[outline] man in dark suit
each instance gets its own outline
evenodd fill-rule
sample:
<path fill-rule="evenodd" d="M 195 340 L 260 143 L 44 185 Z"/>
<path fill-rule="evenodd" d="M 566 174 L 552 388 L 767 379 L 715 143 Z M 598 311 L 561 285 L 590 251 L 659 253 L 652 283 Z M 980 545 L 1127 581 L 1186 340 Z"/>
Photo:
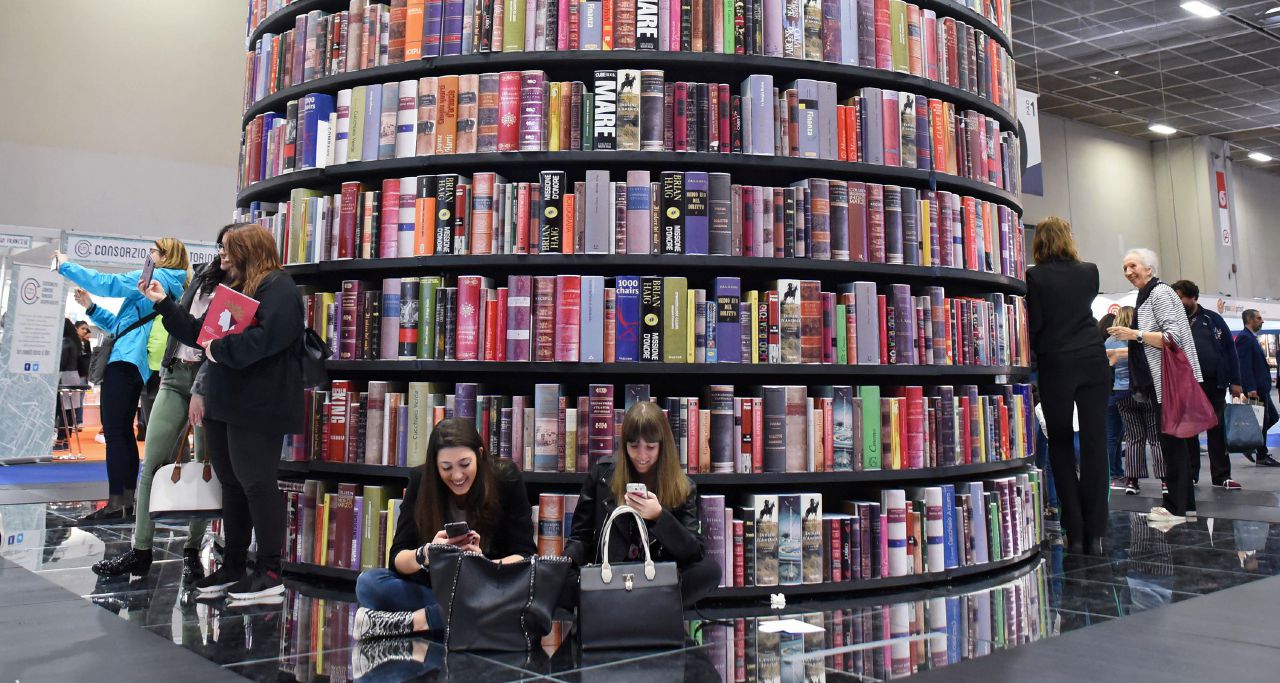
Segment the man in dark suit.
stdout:
<path fill-rule="evenodd" d="M 1271 397 L 1272 382 L 1270 369 L 1256 334 L 1263 327 L 1263 319 L 1259 311 L 1252 309 L 1243 311 L 1242 318 L 1245 328 L 1236 338 L 1236 345 L 1240 366 L 1242 386 L 1249 398 L 1263 401 L 1265 408 L 1265 417 L 1263 427 L 1264 435 L 1280 418 Z M 1280 467 L 1280 463 L 1271 458 L 1265 445 L 1257 451 L 1255 463 L 1262 466 Z"/>
<path fill-rule="evenodd" d="M 1243 396 L 1243 390 L 1240 384 L 1237 354 L 1231 331 L 1220 315 L 1198 305 L 1199 288 L 1193 281 L 1181 280 L 1171 285 L 1182 301 L 1188 316 L 1204 380 L 1201 385 L 1218 419 L 1218 424 L 1207 431 L 1207 439 L 1211 478 L 1214 486 L 1230 490 L 1240 490 L 1240 484 L 1231 478 L 1230 458 L 1226 451 L 1224 422 L 1225 398 L 1228 389 L 1233 397 Z M 1193 483 L 1198 483 L 1200 445 L 1199 435 L 1188 438 L 1188 449 L 1193 455 Z"/>

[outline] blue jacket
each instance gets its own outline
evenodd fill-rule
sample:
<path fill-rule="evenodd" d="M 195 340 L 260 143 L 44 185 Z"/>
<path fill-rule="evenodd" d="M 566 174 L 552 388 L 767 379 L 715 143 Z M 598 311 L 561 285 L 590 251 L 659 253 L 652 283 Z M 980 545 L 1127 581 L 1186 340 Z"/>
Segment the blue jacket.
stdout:
<path fill-rule="evenodd" d="M 1239 333 L 1235 341 L 1240 367 L 1242 388 L 1246 393 L 1256 391 L 1260 393 L 1270 392 L 1272 383 L 1270 370 L 1260 344 L 1255 335 L 1247 329 Z"/>
<path fill-rule="evenodd" d="M 154 305 L 138 291 L 137 284 L 141 277 L 141 269 L 121 274 L 106 274 L 69 262 L 63 262 L 58 272 L 93 295 L 103 297 L 124 298 L 117 315 L 100 306 L 94 306 L 89 316 L 96 326 L 114 335 L 124 330 L 135 321 L 151 313 Z M 143 382 L 147 381 L 152 373 L 148 363 L 147 343 L 153 320 L 117 340 L 110 355 L 109 362 L 123 361 L 131 363 L 138 368 Z M 184 289 L 187 274 L 184 270 L 156 268 L 152 276 L 160 282 L 170 297 L 179 299 Z"/>
<path fill-rule="evenodd" d="M 1241 384 L 1240 375 L 1240 365 L 1232 332 L 1220 315 L 1197 305 L 1197 310 L 1189 320 L 1202 372 L 1204 377 L 1216 377 L 1218 388 L 1225 389 L 1232 385 Z"/>

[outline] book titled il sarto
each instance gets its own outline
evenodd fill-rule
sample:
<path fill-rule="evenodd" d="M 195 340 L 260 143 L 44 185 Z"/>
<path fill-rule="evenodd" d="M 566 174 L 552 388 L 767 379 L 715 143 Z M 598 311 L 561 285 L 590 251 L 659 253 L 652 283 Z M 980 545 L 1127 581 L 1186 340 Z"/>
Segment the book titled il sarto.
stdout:
<path fill-rule="evenodd" d="M 238 334 L 255 324 L 255 315 L 260 302 L 221 284 L 216 289 L 203 322 L 197 342 L 200 346 L 209 341 L 219 339 L 231 334 Z"/>

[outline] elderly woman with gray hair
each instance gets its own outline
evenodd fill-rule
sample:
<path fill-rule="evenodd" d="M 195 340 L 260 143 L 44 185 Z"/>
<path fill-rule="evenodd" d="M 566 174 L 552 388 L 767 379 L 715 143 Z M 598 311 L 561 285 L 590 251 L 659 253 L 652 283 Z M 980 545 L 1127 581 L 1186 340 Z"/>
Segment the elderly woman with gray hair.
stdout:
<path fill-rule="evenodd" d="M 1130 327 L 1111 327 L 1108 331 L 1114 338 L 1129 342 L 1130 384 L 1132 394 L 1142 400 L 1156 402 L 1155 428 L 1159 430 L 1160 420 L 1159 406 L 1163 402 L 1161 350 L 1168 334 L 1186 354 L 1197 382 L 1202 381 L 1201 371 L 1188 319 L 1179 297 L 1172 288 L 1157 277 L 1158 257 L 1150 249 L 1134 249 L 1126 253 L 1123 262 L 1124 275 L 1138 290 L 1135 319 Z M 1164 457 L 1168 491 L 1164 496 L 1163 506 L 1153 507 L 1148 516 L 1149 522 L 1178 523 L 1195 514 L 1194 491 L 1191 482 L 1191 458 L 1185 440 L 1161 432 L 1159 436 L 1161 449 Z"/>

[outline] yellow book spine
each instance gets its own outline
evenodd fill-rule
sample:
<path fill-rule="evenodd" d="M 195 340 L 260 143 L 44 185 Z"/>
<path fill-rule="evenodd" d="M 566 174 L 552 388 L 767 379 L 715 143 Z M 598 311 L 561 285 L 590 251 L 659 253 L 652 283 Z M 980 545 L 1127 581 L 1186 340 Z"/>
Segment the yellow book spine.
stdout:
<path fill-rule="evenodd" d="M 933 266 L 931 255 L 932 244 L 930 224 L 930 202 L 927 200 L 920 200 L 920 212 L 917 214 L 921 217 L 922 255 L 922 264 L 927 267 Z"/>
<path fill-rule="evenodd" d="M 559 151 L 563 148 L 560 136 L 560 110 L 562 91 L 561 82 L 550 82 L 549 87 L 549 117 L 547 129 L 549 151 Z"/>
<path fill-rule="evenodd" d="M 694 290 L 689 290 L 686 297 L 687 301 L 686 311 L 688 311 L 687 322 L 687 331 L 685 335 L 686 345 L 686 362 L 691 363 L 696 362 L 696 346 L 695 342 L 696 334 L 696 330 L 692 329 L 696 326 L 696 299 Z"/>
<path fill-rule="evenodd" d="M 750 358 L 749 362 L 753 364 L 758 364 L 759 323 L 758 306 L 758 294 L 757 290 L 750 290 L 747 294 L 747 300 L 749 304 L 750 337 L 751 343 L 749 351 Z"/>
<path fill-rule="evenodd" d="M 328 535 L 329 523 L 329 512 L 332 505 L 333 493 L 326 493 L 324 496 L 324 508 L 322 514 L 322 524 L 321 531 L 319 565 L 328 565 L 329 547 L 329 539 Z"/>

